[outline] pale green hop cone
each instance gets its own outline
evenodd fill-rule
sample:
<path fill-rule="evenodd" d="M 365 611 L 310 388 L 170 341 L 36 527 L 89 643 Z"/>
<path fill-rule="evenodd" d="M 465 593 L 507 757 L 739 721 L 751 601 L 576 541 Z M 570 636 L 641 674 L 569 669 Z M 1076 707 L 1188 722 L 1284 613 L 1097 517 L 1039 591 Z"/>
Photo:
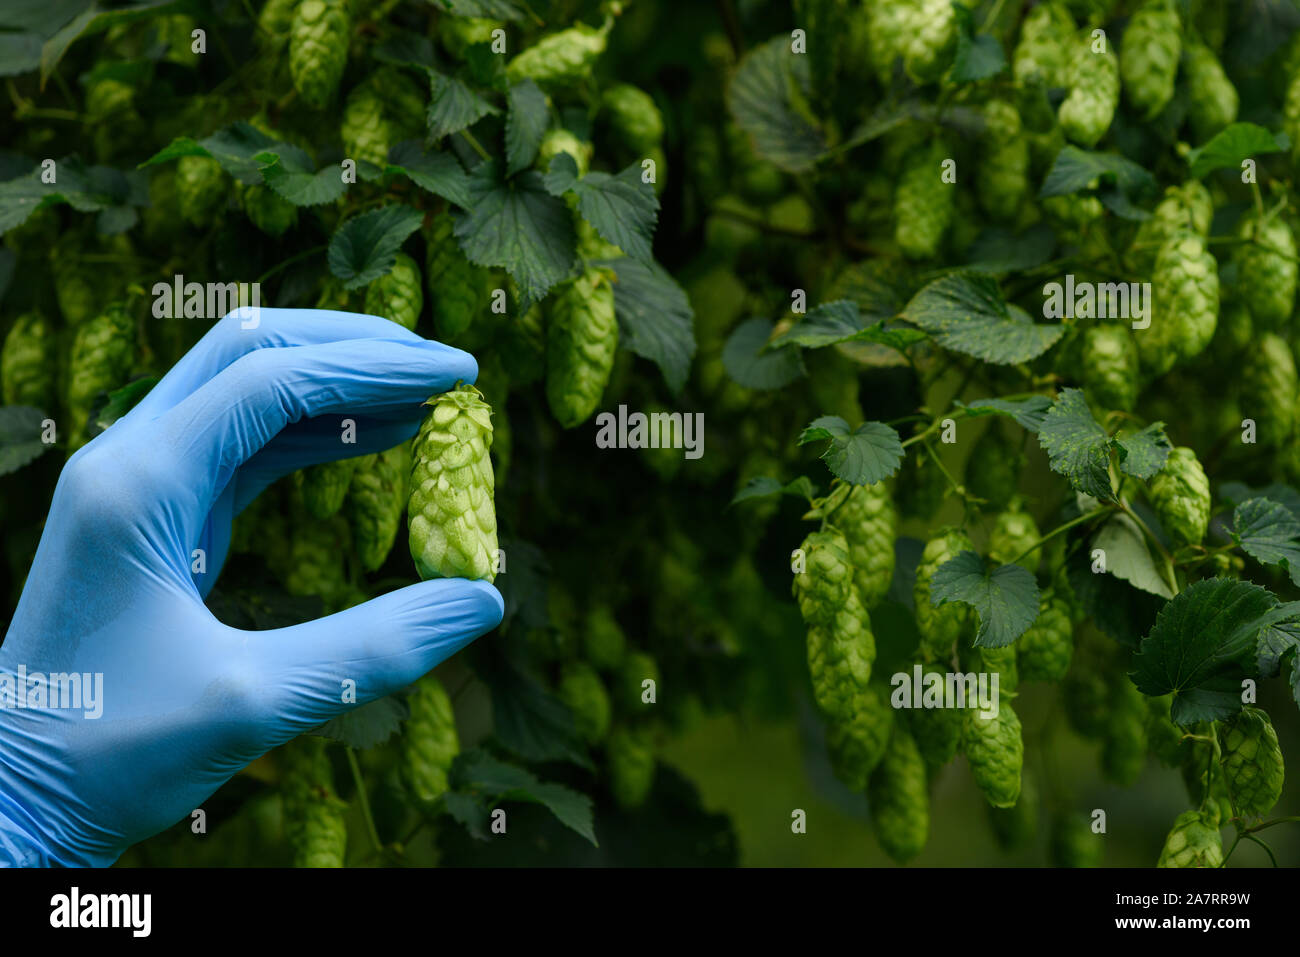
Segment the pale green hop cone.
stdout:
<path fill-rule="evenodd" d="M 408 513 L 409 547 L 421 578 L 452 577 L 493 580 L 498 546 L 494 494 L 494 475 L 489 455 L 493 434 L 491 410 L 475 387 L 462 385 L 429 400 L 430 409 L 415 440 Z"/>

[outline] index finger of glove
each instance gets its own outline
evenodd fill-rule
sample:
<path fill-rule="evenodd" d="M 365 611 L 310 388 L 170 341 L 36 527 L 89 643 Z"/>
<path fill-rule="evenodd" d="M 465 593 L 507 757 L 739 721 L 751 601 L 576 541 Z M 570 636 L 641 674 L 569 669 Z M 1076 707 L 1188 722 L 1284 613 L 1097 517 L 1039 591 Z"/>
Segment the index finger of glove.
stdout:
<path fill-rule="evenodd" d="M 258 350 L 369 338 L 383 338 L 414 342 L 423 341 L 418 335 L 385 318 L 332 310 L 240 307 L 217 322 L 166 374 L 125 418 L 131 421 L 154 418 L 180 402 L 241 357 Z"/>
<path fill-rule="evenodd" d="M 420 406 L 429 396 L 450 390 L 459 381 L 474 381 L 478 365 L 470 354 L 416 337 L 412 340 L 364 339 L 252 351 L 236 360 L 156 420 L 149 432 L 150 446 L 170 458 L 161 471 L 176 481 L 170 497 L 173 501 L 191 498 L 193 507 L 184 510 L 187 523 L 193 521 L 195 535 L 213 503 L 239 467 L 291 423 L 315 416 L 335 413 L 420 418 Z"/>

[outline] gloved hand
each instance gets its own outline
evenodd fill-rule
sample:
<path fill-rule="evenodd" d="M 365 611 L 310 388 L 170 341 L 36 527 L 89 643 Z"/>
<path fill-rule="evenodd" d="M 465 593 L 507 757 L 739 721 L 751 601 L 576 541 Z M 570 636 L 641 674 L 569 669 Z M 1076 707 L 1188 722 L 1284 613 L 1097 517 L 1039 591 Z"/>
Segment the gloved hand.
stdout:
<path fill-rule="evenodd" d="M 504 603 L 491 584 L 455 579 L 421 582 L 320 620 L 278 630 L 243 632 L 218 622 L 203 603 L 228 552 L 232 517 L 274 480 L 309 464 L 386 449 L 416 434 L 424 400 L 478 374 L 469 354 L 422 338 L 385 319 L 333 311 L 262 308 L 255 328 L 246 309 L 221 319 L 132 411 L 71 457 L 60 476 L 34 563 L 0 653 L 0 695 L 7 675 L 59 672 L 103 675 L 102 715 L 95 719 L 78 710 L 0 708 L 0 864 L 93 866 L 112 864 L 127 847 L 185 818 L 237 771 L 269 750 L 339 714 L 404 687 L 501 621 Z M 356 420 L 357 445 L 343 446 L 338 438 L 343 417 Z M 207 573 L 191 575 L 193 549 L 206 549 Z M 356 682 L 356 705 L 343 705 L 343 682 Z"/>

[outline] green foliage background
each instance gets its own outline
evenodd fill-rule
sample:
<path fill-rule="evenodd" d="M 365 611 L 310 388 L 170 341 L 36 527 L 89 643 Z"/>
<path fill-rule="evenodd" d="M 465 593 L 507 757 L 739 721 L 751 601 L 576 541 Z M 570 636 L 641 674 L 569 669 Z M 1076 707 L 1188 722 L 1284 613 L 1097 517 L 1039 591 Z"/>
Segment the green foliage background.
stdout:
<path fill-rule="evenodd" d="M 153 318 L 151 288 L 159 280 L 262 281 L 264 304 L 375 310 L 475 352 L 494 411 L 506 624 L 436 672 L 454 702 L 460 759 L 437 751 L 450 791 L 430 806 L 413 799 L 408 703 L 380 702 L 326 727 L 329 780 L 348 828 L 347 864 L 884 864 L 865 795 L 836 779 L 809 683 L 803 624 L 790 594 L 790 553 L 848 485 L 887 482 L 900 513 L 892 587 L 870 610 L 878 680 L 920 658 L 912 585 L 923 545 L 942 527 L 962 525 L 978 551 L 946 569 L 966 584 L 934 585 L 936 599 L 982 607 L 948 657 L 965 665 L 1035 619 L 1040 593 L 1070 602 L 1075 658 L 1065 683 L 1024 682 L 1013 704 L 1025 730 L 1025 778 L 1039 803 L 1035 833 L 1008 849 L 962 758 L 928 773 L 929 837 L 918 865 L 1061 864 L 1052 830 L 1096 807 L 1109 817 L 1098 861 L 1115 867 L 1152 865 L 1177 814 L 1198 804 L 1177 770 L 1142 750 L 1136 773 L 1107 767 L 1112 739 L 1070 717 L 1069 686 L 1092 681 L 1134 701 L 1135 652 L 1162 661 L 1154 614 L 1175 592 L 1191 607 L 1199 579 L 1252 580 L 1274 604 L 1295 600 L 1300 541 L 1293 324 L 1295 272 L 1292 142 L 1300 142 L 1300 12 L 1289 0 L 950 4 L 929 2 L 364 0 L 145 2 L 84 14 L 73 1 L 0 13 L 0 325 L 7 361 L 41 373 L 0 412 L 0 521 L 6 610 L 17 601 L 64 454 L 108 425 L 200 338 L 210 321 Z M 402 536 L 378 569 L 362 568 L 346 522 L 308 517 L 297 478 L 268 493 L 244 522 L 210 607 L 225 622 L 253 629 L 291 624 L 416 580 Z M 287 865 L 286 754 L 269 754 L 207 802 L 210 834 L 193 836 L 187 821 L 128 852 L 121 865 Z M 1216 635 L 1168 634 L 1164 648 L 1200 638 L 1220 677 L 1257 676 L 1287 764 L 1297 761 L 1295 608 L 1280 604 L 1268 662 L 1261 618 L 1247 650 L 1221 654 Z M 1043 284 L 1070 273 L 1089 281 L 1153 281 L 1157 322 L 1148 336 L 1043 316 Z M 591 413 L 618 407 L 705 413 L 704 457 L 595 448 Z M 604 612 L 615 615 L 629 649 L 597 679 L 612 700 L 612 730 L 594 731 L 572 677 Z M 1162 503 L 1170 447 L 1189 447 L 1210 478 L 1209 533 Z M 1007 570 L 995 530 L 1013 495 L 1043 533 L 1072 522 L 1027 570 Z M 1121 548 L 1127 568 L 1085 587 L 1088 551 L 1124 514 L 1145 529 Z M 1234 709 L 1181 685 L 1188 728 L 1205 736 Z M 1182 45 L 1167 64 L 1142 36 L 1144 20 L 1172 16 Z M 607 357 L 584 365 L 556 342 L 559 315 Z M 1295 827 L 1266 832 L 1279 864 L 1300 856 Z M 626 747 L 655 756 L 653 783 L 628 779 Z M 1119 62 L 1077 58 L 1100 27 Z M 78 328 L 118 330 L 78 360 Z M 509 809 L 509 835 L 483 838 L 489 809 Z M 34 440 L 44 413 L 65 438 L 54 452 Z M 1231 864 L 1268 864 L 1263 847 L 1243 842 Z M 1270 818 L 1300 813 L 1295 787 L 1286 787 Z M 642 705 L 634 689 L 657 673 L 658 704 Z M 1241 417 L 1259 420 L 1261 444 L 1239 442 Z M 618 335 L 593 304 L 611 290 Z M 60 171 L 56 189 L 32 170 L 51 157 Z M 1258 184 L 1240 182 L 1244 158 L 1259 163 Z M 357 160 L 357 182 L 340 182 L 339 162 Z M 807 834 L 790 832 L 794 808 L 808 812 Z M 29 333 L 33 313 L 47 320 L 48 340 Z M 505 30 L 506 56 L 490 50 L 493 28 Z M 945 159 L 955 160 L 955 186 L 937 177 Z M 955 442 L 939 441 L 945 417 L 956 421 Z M 1247 225 L 1267 209 L 1268 234 Z"/>

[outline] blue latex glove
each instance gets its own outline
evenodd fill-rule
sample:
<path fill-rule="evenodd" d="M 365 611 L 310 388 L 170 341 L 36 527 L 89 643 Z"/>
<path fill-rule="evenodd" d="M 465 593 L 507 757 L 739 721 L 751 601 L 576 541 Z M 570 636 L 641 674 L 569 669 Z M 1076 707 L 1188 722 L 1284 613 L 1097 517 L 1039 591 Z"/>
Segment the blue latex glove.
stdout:
<path fill-rule="evenodd" d="M 425 398 L 477 377 L 476 361 L 467 353 L 420 338 L 386 319 L 333 311 L 262 308 L 257 328 L 242 310 L 221 320 L 130 413 L 71 457 L 61 474 L 33 566 L 0 653 L 0 676 L 39 672 L 103 673 L 102 716 L 89 719 L 82 710 L 0 708 L 0 864 L 108 866 L 129 846 L 184 819 L 241 768 L 273 748 L 355 706 L 341 704 L 343 681 L 354 679 L 358 706 L 411 683 L 502 620 L 500 594 L 489 583 L 450 579 L 418 583 L 323 619 L 280 630 L 244 632 L 218 622 L 203 604 L 227 554 L 232 517 L 273 481 L 297 469 L 334 458 L 384 450 L 416 434 Z M 343 446 L 338 439 L 343 417 L 356 420 L 357 445 Z M 191 552 L 206 549 L 208 573 L 191 575 Z"/>

